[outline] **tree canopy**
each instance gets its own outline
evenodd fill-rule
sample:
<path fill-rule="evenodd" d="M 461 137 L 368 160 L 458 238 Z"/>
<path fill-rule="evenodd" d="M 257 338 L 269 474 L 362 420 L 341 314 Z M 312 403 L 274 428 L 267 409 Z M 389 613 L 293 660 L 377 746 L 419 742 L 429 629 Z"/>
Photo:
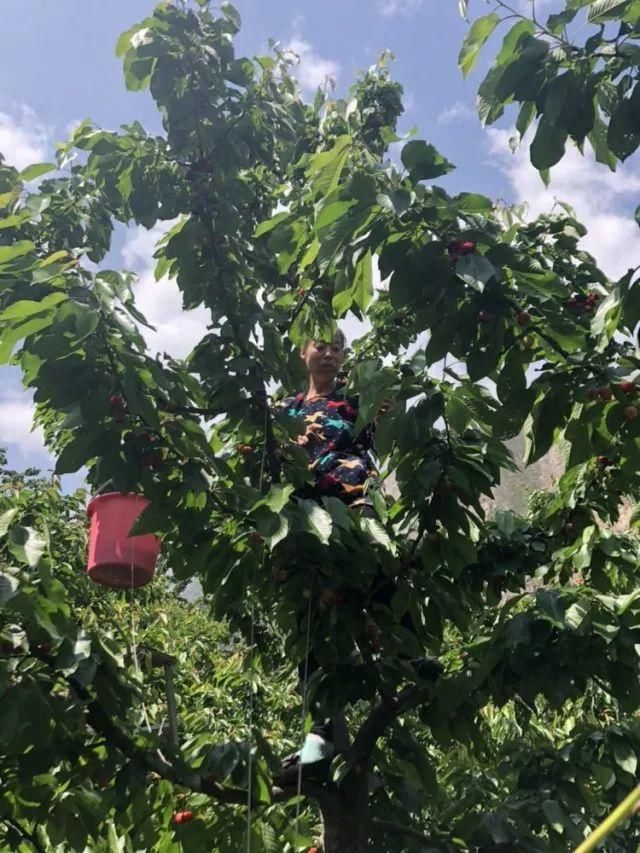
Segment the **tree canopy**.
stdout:
<path fill-rule="evenodd" d="M 153 137 L 137 122 L 109 132 L 85 120 L 58 149 L 56 162 L 17 170 L 0 162 L 0 362 L 19 366 L 60 475 L 85 469 L 89 488 L 143 493 L 152 502 L 133 530 L 161 535 L 166 573 L 137 596 L 92 590 L 84 575 L 84 496 L 68 496 L 33 472 L 5 472 L 0 497 L 0 833 L 10 850 L 303 850 L 315 843 L 326 851 L 500 850 L 563 851 L 579 842 L 634 785 L 638 745 L 640 606 L 636 578 L 640 543 L 634 530 L 614 531 L 623 499 L 637 500 L 640 479 L 639 357 L 640 285 L 635 258 L 620 281 L 611 281 L 579 243 L 586 231 L 566 204 L 536 219 L 472 191 L 452 195 L 436 183 L 455 167 L 428 141 L 397 136 L 403 90 L 391 78 L 386 55 L 340 99 L 321 89 L 312 103 L 304 102 L 283 51 L 253 59 L 235 56 L 240 17 L 229 3 L 163 2 L 117 41 L 128 90 L 150 90 L 162 119 L 163 133 Z M 459 60 L 466 73 L 501 16 L 517 18 L 479 91 L 480 116 L 493 122 L 512 101 L 520 103 L 519 133 L 538 117 L 530 158 L 546 179 L 571 138 L 611 167 L 634 152 L 640 24 L 639 0 L 567 0 L 566 9 L 540 24 L 498 2 L 496 12 L 473 22 Z M 376 452 L 381 481 L 394 473 L 398 492 L 375 494 L 378 519 L 361 518 L 336 499 L 304 500 L 293 494 L 310 479 L 306 455 L 272 403 L 282 389 L 297 391 L 303 379 L 299 345 L 329 335 L 350 311 L 371 326 L 350 353 L 348 391 L 359 396 L 360 423 L 375 419 L 384 400 L 395 402 L 377 421 Z M 203 305 L 211 315 L 207 333 L 185 360 L 148 352 L 132 274 L 103 267 L 115 229 L 131 225 L 164 228 L 154 254 L 157 280 L 176 279 L 186 309 Z M 350 740 L 325 784 L 303 778 L 301 789 L 278 785 L 279 757 L 298 743 L 310 715 L 295 692 L 295 663 L 306 655 L 305 621 L 320 668 L 309 684 L 314 703 L 327 712 L 346 706 Z M 486 510 L 502 472 L 517 468 L 507 442 L 524 432 L 527 466 L 554 450 L 564 467 L 554 491 L 533 496 L 528 516 Z M 169 738 L 162 670 L 145 663 L 144 643 L 177 658 L 179 744 Z M 380 572 L 398 585 L 390 607 L 374 606 L 377 633 L 362 602 Z M 405 658 L 437 653 L 446 669 L 436 684 L 420 680 Z M 639 838 L 628 825 L 612 836 L 608 850 L 624 852 Z M 203 602 L 183 602 L 177 592 L 193 577 L 202 584 Z M 584 13 L 596 33 L 576 43 L 569 28 Z M 386 155 L 393 142 L 403 142 L 399 164 Z M 401 626 L 410 612 L 416 633 Z"/>

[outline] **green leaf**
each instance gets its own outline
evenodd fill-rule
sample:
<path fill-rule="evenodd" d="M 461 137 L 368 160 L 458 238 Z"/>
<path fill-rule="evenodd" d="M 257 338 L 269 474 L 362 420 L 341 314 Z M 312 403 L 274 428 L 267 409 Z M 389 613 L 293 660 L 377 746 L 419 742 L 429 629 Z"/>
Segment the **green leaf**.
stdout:
<path fill-rule="evenodd" d="M 275 513 L 280 513 L 284 508 L 288 502 L 291 495 L 294 491 L 295 487 L 291 485 L 282 486 L 273 484 L 265 500 L 266 505 Z"/>
<path fill-rule="evenodd" d="M 13 321 L 23 321 L 34 315 L 41 314 L 47 312 L 56 305 L 67 299 L 66 293 L 56 292 L 47 295 L 41 301 L 27 300 L 22 300 L 15 302 L 6 308 L 0 315 L 0 322 Z"/>
<path fill-rule="evenodd" d="M 487 212 L 493 209 L 493 203 L 488 197 L 475 193 L 464 192 L 455 196 L 452 201 L 456 208 L 461 211 L 469 213 L 478 213 Z"/>
<path fill-rule="evenodd" d="M 7 246 L 4 245 L 0 246 L 0 267 L 3 265 L 8 263 L 19 257 L 29 254 L 35 251 L 35 244 L 30 241 L 22 240 Z"/>
<path fill-rule="evenodd" d="M 629 5 L 630 0 L 595 0 L 589 8 L 588 17 L 589 22 L 596 23 L 601 23 L 608 20 L 612 20 L 620 17 L 623 12 L 625 7 Z"/>
<path fill-rule="evenodd" d="M 41 176 L 57 169 L 57 165 L 52 163 L 39 163 L 28 166 L 20 172 L 19 177 L 24 182 L 29 182 L 41 177 Z"/>
<path fill-rule="evenodd" d="M 482 291 L 485 285 L 490 279 L 496 275 L 496 270 L 492 263 L 485 257 L 480 254 L 475 253 L 466 255 L 459 259 L 456 265 L 456 273 L 468 284 L 476 290 Z"/>
<path fill-rule="evenodd" d="M 572 69 L 553 78 L 548 86 L 543 110 L 545 121 L 560 128 L 569 128 L 574 112 L 581 107 L 580 95 L 581 87 L 579 78 Z"/>
<path fill-rule="evenodd" d="M 328 151 L 318 153 L 312 156 L 306 171 L 307 176 L 311 182 L 316 196 L 327 196 L 337 187 L 343 169 L 347 159 L 350 147 L 353 143 L 351 137 L 346 135 L 337 138 L 333 148 Z"/>
<path fill-rule="evenodd" d="M 354 282 L 352 288 L 353 301 L 362 311 L 366 311 L 373 298 L 372 257 L 369 250 L 360 259 L 356 267 Z"/>
<path fill-rule="evenodd" d="M 403 165 L 409 170 L 412 180 L 416 181 L 429 180 L 443 175 L 456 168 L 441 155 L 434 146 L 422 140 L 412 140 L 403 147 L 401 158 Z"/>
<path fill-rule="evenodd" d="M 0 537 L 5 536 L 11 524 L 11 523 L 18 513 L 18 508 L 14 507 L 0 514 Z"/>
<path fill-rule="evenodd" d="M 472 25 L 463 42 L 458 61 L 459 66 L 465 78 L 475 66 L 481 49 L 500 21 L 500 17 L 494 12 L 488 14 L 477 19 Z"/>
<path fill-rule="evenodd" d="M 640 83 L 636 83 L 632 96 L 621 100 L 613 114 L 610 121 L 607 134 L 607 143 L 612 152 L 622 161 L 626 160 L 630 155 L 634 153 L 640 144 Z"/>
<path fill-rule="evenodd" d="M 94 436 L 81 428 L 74 431 L 71 439 L 60 452 L 56 462 L 55 469 L 56 474 L 63 474 L 74 473 L 84 466 L 93 455 L 91 450 L 94 440 Z"/>
<path fill-rule="evenodd" d="M 589 141 L 593 147 L 595 156 L 597 161 L 608 166 L 611 171 L 616 171 L 617 159 L 615 155 L 611 150 L 607 142 L 607 127 L 598 115 L 596 115 L 592 129 L 588 136 Z"/>
<path fill-rule="evenodd" d="M 288 211 L 281 211 L 270 219 L 263 222 L 258 225 L 254 232 L 254 237 L 259 237 L 270 232 L 277 227 L 279 223 L 291 217 Z"/>
<path fill-rule="evenodd" d="M 548 169 L 558 163 L 564 154 L 567 135 L 566 129 L 553 125 L 543 116 L 539 122 L 534 139 L 530 148 L 531 164 L 540 171 Z"/>
<path fill-rule="evenodd" d="M 332 527 L 332 519 L 330 514 L 313 501 L 309 500 L 302 500 L 299 505 L 305 522 L 307 530 L 317 537 L 324 544 L 328 544 L 331 535 Z"/>
<path fill-rule="evenodd" d="M 552 829 L 559 834 L 563 834 L 567 818 L 559 804 L 556 800 L 545 800 L 542 804 L 542 809 L 547 820 Z"/>
<path fill-rule="evenodd" d="M 240 30 L 242 23 L 240 14 L 236 8 L 229 2 L 222 2 L 221 10 L 226 19 L 231 22 L 236 30 Z"/>
<path fill-rule="evenodd" d="M 0 606 L 4 606 L 15 594 L 19 585 L 18 579 L 12 575 L 0 571 Z"/>
<path fill-rule="evenodd" d="M 379 520 L 370 518 L 363 518 L 361 521 L 363 528 L 367 530 L 374 540 L 385 549 L 394 553 L 396 549 L 395 544 L 391 540 L 385 528 Z"/>
<path fill-rule="evenodd" d="M 30 527 L 13 526 L 10 531 L 8 547 L 15 558 L 33 568 L 37 565 L 46 548 L 46 541 L 44 537 L 34 529 Z"/>
<path fill-rule="evenodd" d="M 616 737 L 612 741 L 612 749 L 616 764 L 626 772 L 635 775 L 638 763 L 637 756 L 630 744 L 620 738 Z"/>
<path fill-rule="evenodd" d="M 516 122 L 516 128 L 521 137 L 523 137 L 528 129 L 535 115 L 536 109 L 534 101 L 527 101 L 522 104 Z"/>

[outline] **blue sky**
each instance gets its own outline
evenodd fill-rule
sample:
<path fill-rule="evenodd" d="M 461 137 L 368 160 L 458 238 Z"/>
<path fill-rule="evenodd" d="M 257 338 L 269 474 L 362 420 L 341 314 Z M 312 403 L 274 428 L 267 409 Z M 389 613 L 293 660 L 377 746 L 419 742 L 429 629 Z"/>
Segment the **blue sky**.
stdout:
<path fill-rule="evenodd" d="M 237 50 L 250 55 L 266 51 L 269 36 L 294 49 L 302 57 L 297 76 L 308 94 L 328 74 L 336 79 L 337 93 L 344 92 L 358 70 L 370 66 L 385 48 L 396 54 L 394 73 L 405 89 L 407 108 L 402 130 L 417 126 L 420 136 L 431 140 L 459 168 L 442 182 L 450 191 L 473 190 L 512 202 L 529 202 L 532 214 L 550 209 L 556 196 L 573 203 L 591 232 L 585 243 L 610 275 L 620 275 L 629 265 L 640 263 L 640 232 L 630 217 L 640 194 L 640 168 L 637 157 L 616 176 L 573 151 L 553 170 L 551 189 L 545 190 L 527 159 L 526 146 L 514 158 L 507 148 L 513 114 L 497 128 L 483 129 L 474 114 L 475 93 L 483 66 L 465 83 L 455 62 L 467 25 L 460 17 L 456 0 L 236 0 L 244 22 Z M 121 32 L 153 10 L 153 0 L 1 0 L 0 15 L 3 48 L 0 54 L 0 151 L 15 165 L 52 158 L 54 141 L 65 138 L 70 126 L 86 117 L 109 129 L 138 118 L 149 130 L 160 130 L 157 115 L 148 94 L 130 94 L 124 89 L 120 63 L 114 56 L 114 45 Z M 110 261 L 135 270 L 141 275 L 138 296 L 143 309 L 160 328 L 149 340 L 150 346 L 180 355 L 198 336 L 206 319 L 201 311 L 179 318 L 179 298 L 172 283 L 152 281 L 150 257 L 158 232 L 130 231 L 122 235 Z M 15 370 L 0 369 L 0 446 L 8 445 L 12 464 L 50 464 L 38 433 L 30 434 L 31 402 L 20 386 Z M 471 0 L 471 12 L 484 13 L 487 5 L 479 0 Z M 551 12 L 560 0 L 537 0 Z M 485 68 L 495 47 L 489 43 L 484 61 Z"/>

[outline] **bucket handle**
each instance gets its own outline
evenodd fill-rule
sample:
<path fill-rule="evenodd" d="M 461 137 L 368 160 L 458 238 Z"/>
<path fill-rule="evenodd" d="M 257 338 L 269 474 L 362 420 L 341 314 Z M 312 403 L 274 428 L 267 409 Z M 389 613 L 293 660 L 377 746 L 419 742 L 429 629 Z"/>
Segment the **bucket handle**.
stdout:
<path fill-rule="evenodd" d="M 109 479 L 99 486 L 93 495 L 93 497 L 96 497 L 100 495 L 105 489 L 113 484 L 113 479 Z"/>

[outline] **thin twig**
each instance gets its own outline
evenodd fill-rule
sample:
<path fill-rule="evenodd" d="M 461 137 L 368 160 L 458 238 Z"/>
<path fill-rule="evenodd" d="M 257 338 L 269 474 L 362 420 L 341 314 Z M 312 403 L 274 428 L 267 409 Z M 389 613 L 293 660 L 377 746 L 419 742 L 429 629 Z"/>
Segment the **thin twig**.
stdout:
<path fill-rule="evenodd" d="M 1 820 L 5 823 L 10 826 L 22 836 L 25 840 L 29 841 L 37 852 L 38 853 L 46 853 L 45 849 L 38 841 L 34 835 L 27 830 L 15 819 L 7 817 L 2 817 Z"/>

